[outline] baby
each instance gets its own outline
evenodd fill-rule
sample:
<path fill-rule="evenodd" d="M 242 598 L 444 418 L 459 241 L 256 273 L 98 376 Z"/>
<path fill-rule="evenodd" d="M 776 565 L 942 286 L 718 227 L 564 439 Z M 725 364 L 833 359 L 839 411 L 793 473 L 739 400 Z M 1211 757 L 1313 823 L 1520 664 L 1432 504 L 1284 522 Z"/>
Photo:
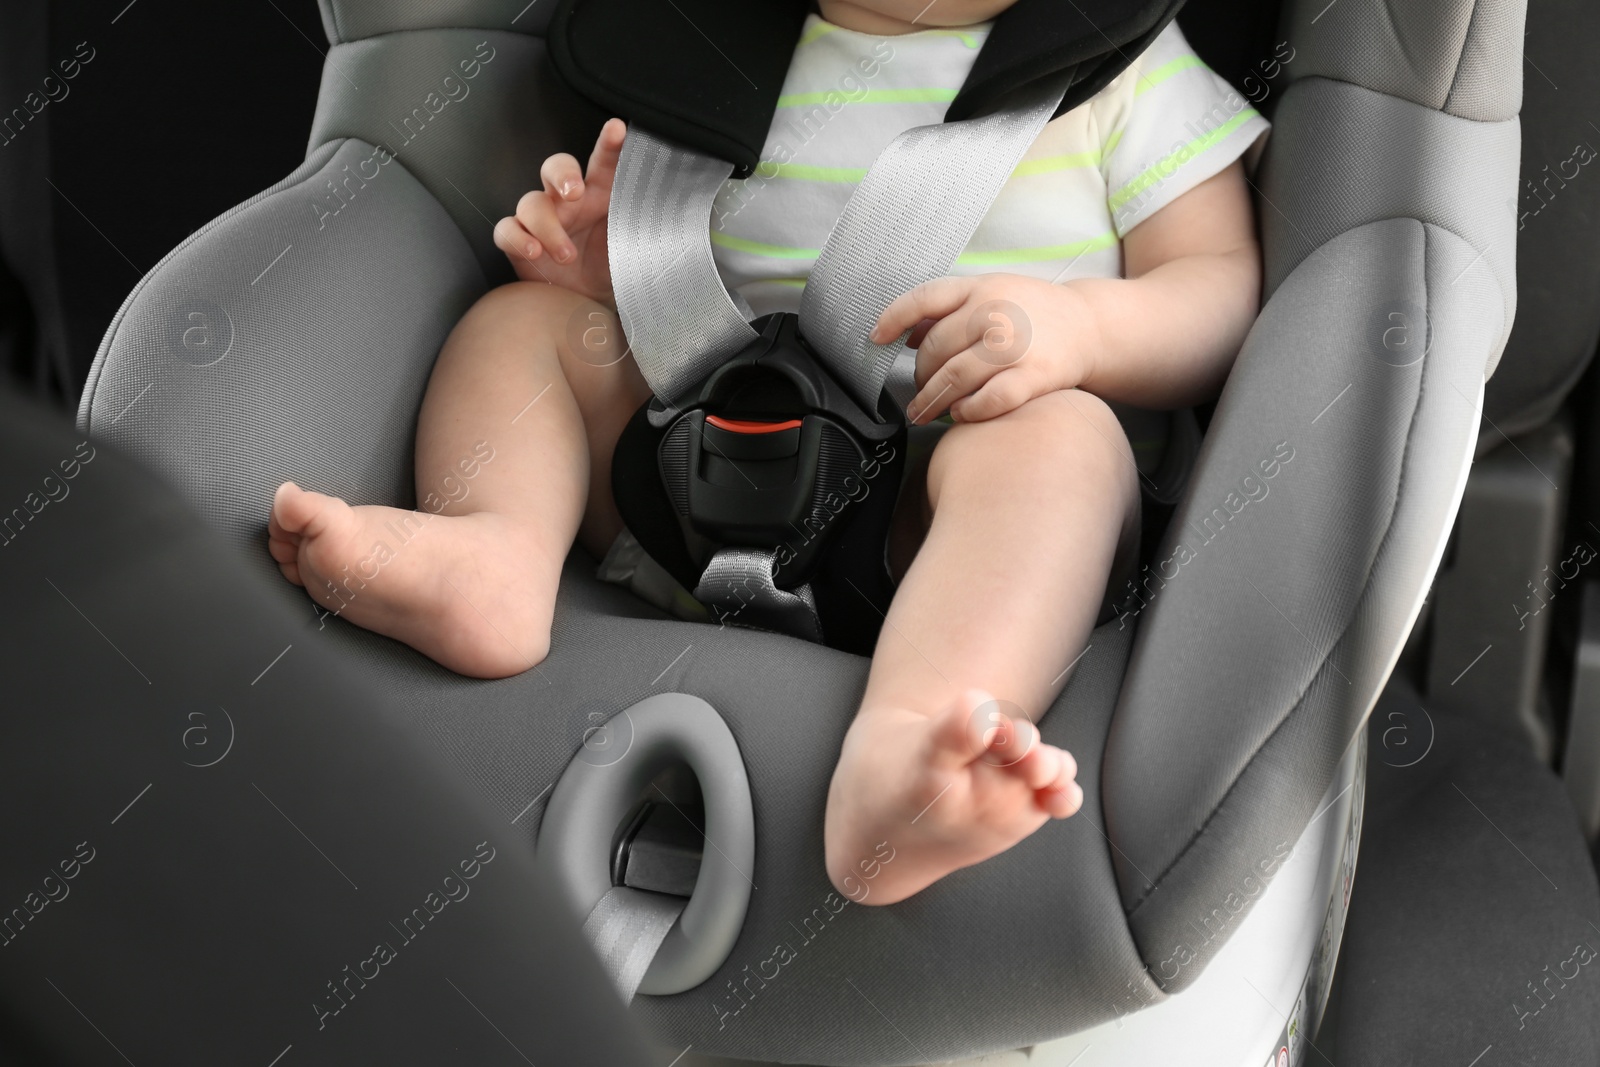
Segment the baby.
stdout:
<path fill-rule="evenodd" d="M 859 864 L 876 870 L 869 903 L 892 903 L 1007 848 L 1083 803 L 1072 756 L 1041 741 L 1033 723 L 1052 703 L 1088 640 L 1113 570 L 1137 541 L 1141 467 L 1116 412 L 1194 406 L 1215 396 L 1258 309 L 1261 267 L 1241 157 L 1268 125 L 1204 65 L 1171 24 L 1126 72 L 1085 103 L 1047 124 L 948 276 L 911 289 L 883 311 L 870 339 L 884 344 L 911 330 L 919 391 L 908 409 L 914 439 L 937 444 L 911 457 L 891 528 L 887 559 L 899 583 L 829 789 L 825 825 L 827 871 L 835 885 L 860 900 Z M 285 482 L 274 495 L 269 548 L 287 578 L 354 622 L 407 643 L 459 673 L 492 679 L 528 670 L 547 655 L 559 574 L 574 539 L 599 560 L 627 536 L 611 493 L 610 460 L 621 429 L 651 394 L 631 356 L 614 361 L 575 349 L 573 322 L 596 323 L 620 339 L 607 262 L 606 212 L 626 127 L 618 118 L 604 124 L 586 167 L 564 153 L 543 162 L 541 182 L 493 232 L 521 280 L 489 291 L 461 318 L 442 347 L 419 417 L 415 469 L 418 498 L 471 464 L 471 492 L 438 505 L 438 514 L 347 603 L 330 580 L 372 554 L 392 523 L 417 525 L 416 512 L 347 503 Z M 757 174 L 725 185 L 712 220 L 712 246 L 723 281 L 757 311 L 798 310 L 803 283 L 845 201 L 880 150 L 906 128 L 941 121 L 1006 0 L 821 0 L 802 31 Z M 998 300 L 1012 310 L 998 322 L 980 309 Z"/>

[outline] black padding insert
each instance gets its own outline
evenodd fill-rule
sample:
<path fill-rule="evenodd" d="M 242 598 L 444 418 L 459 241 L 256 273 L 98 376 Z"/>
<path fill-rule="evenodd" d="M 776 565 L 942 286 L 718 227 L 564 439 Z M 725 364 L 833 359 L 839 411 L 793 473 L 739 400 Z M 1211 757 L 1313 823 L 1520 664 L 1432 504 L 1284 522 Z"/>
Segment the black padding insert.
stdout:
<path fill-rule="evenodd" d="M 656 133 L 729 160 L 747 175 L 758 161 L 795 44 L 808 9 L 807 0 L 672 0 L 564 0 L 552 19 L 548 41 L 557 72 L 579 92 L 631 122 L 638 121 Z"/>
<path fill-rule="evenodd" d="M 749 175 L 756 165 L 809 3 L 805 0 L 673 0 L 563 0 L 551 21 L 548 40 L 556 70 L 575 90 L 632 123 L 637 121 L 660 135 L 733 162 L 737 178 Z M 1021 0 L 1001 15 L 945 118 L 952 121 L 990 111 L 1010 92 L 1056 70 L 1074 69 L 1074 83 L 1056 114 L 1064 113 L 1098 92 L 1136 57 L 1176 14 L 1184 0 Z"/>
<path fill-rule="evenodd" d="M 966 82 L 946 113 L 947 122 L 967 118 L 993 108 L 1005 94 L 1047 74 L 1075 66 L 1074 82 L 1057 113 L 1061 115 L 1094 95 L 1136 58 L 1178 11 L 1184 0 L 1020 0 L 999 17 Z"/>
<path fill-rule="evenodd" d="M 663 433 L 649 425 L 645 404 L 638 409 L 619 437 L 612 459 L 612 479 L 613 495 L 624 523 L 655 561 L 686 589 L 696 589 L 702 569 L 690 557 L 673 503 L 663 482 L 657 462 L 658 447 Z"/>
<path fill-rule="evenodd" d="M 1274 81 L 1275 75 L 1268 75 L 1277 42 L 1285 40 L 1277 34 L 1280 0 L 1205 0 L 1188 7 L 1178 20 L 1184 36 L 1197 55 L 1216 73 L 1250 99 L 1253 105 L 1270 119 L 1276 106 L 1283 83 Z"/>

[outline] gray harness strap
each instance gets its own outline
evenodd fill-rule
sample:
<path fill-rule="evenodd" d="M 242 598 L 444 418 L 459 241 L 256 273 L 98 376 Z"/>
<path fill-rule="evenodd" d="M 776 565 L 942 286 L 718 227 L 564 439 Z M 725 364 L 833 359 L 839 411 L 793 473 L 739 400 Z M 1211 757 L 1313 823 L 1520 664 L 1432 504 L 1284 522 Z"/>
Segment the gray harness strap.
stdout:
<path fill-rule="evenodd" d="M 865 410 L 873 411 L 887 379 L 892 397 L 902 412 L 913 396 L 914 352 L 905 346 L 905 335 L 884 346 L 869 341 L 870 330 L 891 302 L 918 284 L 948 274 L 1013 170 L 1063 98 L 1067 83 L 1065 74 L 1029 87 L 1017 105 L 980 118 L 911 128 L 898 136 L 874 161 L 831 232 L 804 287 L 799 318 L 802 332 Z"/>
<path fill-rule="evenodd" d="M 719 620 L 772 629 L 820 642 L 822 637 L 817 611 L 809 583 L 791 591 L 776 588 L 774 577 L 777 565 L 776 550 L 731 545 L 716 553 L 708 564 L 694 593 L 696 599 L 714 609 Z"/>
<path fill-rule="evenodd" d="M 915 357 L 902 337 L 887 345 L 874 345 L 867 335 L 890 302 L 916 285 L 948 273 L 1015 167 L 1059 105 L 1071 78 L 1067 71 L 1025 88 L 1010 106 L 983 117 L 906 129 L 883 150 L 849 200 L 810 273 L 799 313 L 801 331 L 827 366 L 867 411 L 874 411 L 884 387 L 902 411 L 914 394 Z M 723 286 L 712 257 L 709 218 L 714 200 L 732 170 L 730 164 L 679 146 L 634 126 L 624 141 L 611 199 L 608 241 L 614 296 L 632 353 L 648 384 L 665 405 L 675 406 L 685 392 L 756 337 L 747 312 Z M 708 566 L 694 596 L 720 615 L 821 638 L 810 589 L 780 590 L 774 584 L 772 555 L 753 550 L 726 548 Z M 671 411 L 650 419 L 658 427 L 677 415 Z"/>
<path fill-rule="evenodd" d="M 608 891 L 593 908 L 583 925 L 582 932 L 594 947 L 606 973 L 618 990 L 624 1003 L 631 1002 L 660 946 L 686 905 L 684 898 L 619 886 Z"/>
<path fill-rule="evenodd" d="M 608 226 L 608 255 L 618 316 L 637 364 L 655 394 L 669 405 L 757 336 L 721 282 L 712 257 L 708 221 L 713 200 L 731 173 L 732 164 L 679 147 L 634 126 L 625 138 L 610 199 Z"/>
<path fill-rule="evenodd" d="M 1063 73 L 1028 87 L 1013 106 L 979 118 L 914 127 L 901 133 L 882 151 L 850 198 L 810 272 L 799 313 L 801 332 L 867 411 L 874 411 L 893 364 L 913 365 L 914 357 L 902 338 L 881 347 L 867 339 L 872 326 L 890 302 L 914 286 L 948 273 L 1018 162 L 1062 101 L 1069 75 Z M 651 389 L 668 404 L 756 337 L 745 313 L 723 285 L 712 257 L 709 222 L 713 201 L 731 172 L 731 165 L 632 127 L 625 139 L 611 196 L 608 244 L 614 296 L 631 351 Z"/>

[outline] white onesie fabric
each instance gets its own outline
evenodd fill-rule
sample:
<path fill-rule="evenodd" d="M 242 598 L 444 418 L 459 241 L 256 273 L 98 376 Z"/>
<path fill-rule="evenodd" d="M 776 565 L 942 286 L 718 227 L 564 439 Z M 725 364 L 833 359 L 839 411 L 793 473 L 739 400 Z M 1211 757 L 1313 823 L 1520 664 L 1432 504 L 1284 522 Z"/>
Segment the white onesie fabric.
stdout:
<path fill-rule="evenodd" d="M 1175 23 L 1170 23 L 1126 70 L 1088 101 L 1049 122 L 1019 164 L 951 271 L 958 276 L 1007 271 L 1057 282 L 1077 277 L 1121 277 L 1120 239 L 1139 222 L 1232 163 L 1270 126 L 1265 119 L 1192 51 Z M 713 255 L 723 282 L 747 300 L 756 314 L 799 310 L 802 287 L 828 235 L 866 169 L 898 133 L 915 126 L 939 123 L 964 81 L 993 23 L 884 37 L 843 29 L 812 13 L 807 19 L 782 89 L 760 163 L 750 178 L 728 181 L 715 201 L 712 219 Z"/>

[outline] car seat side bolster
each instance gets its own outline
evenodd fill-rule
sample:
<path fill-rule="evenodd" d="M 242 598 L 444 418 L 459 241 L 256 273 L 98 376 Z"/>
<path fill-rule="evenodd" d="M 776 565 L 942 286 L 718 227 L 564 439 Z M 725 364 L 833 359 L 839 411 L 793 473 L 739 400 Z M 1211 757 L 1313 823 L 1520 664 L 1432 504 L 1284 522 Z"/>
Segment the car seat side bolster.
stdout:
<path fill-rule="evenodd" d="M 189 248 L 231 217 L 244 212 L 287 189 L 303 184 L 320 171 L 339 146 L 334 143 L 323 145 L 309 154 L 305 162 L 280 181 L 230 209 L 193 233 L 171 250 L 145 274 L 123 300 L 99 345 L 80 399 L 76 420 L 77 427 L 82 431 L 100 435 L 103 431 L 102 426 L 91 424 L 96 404 L 95 393 L 108 362 L 108 354 L 122 322 L 148 285 L 175 259 L 185 254 Z"/>
<path fill-rule="evenodd" d="M 1250 877 L 1297 840 L 1392 667 L 1438 563 L 1473 452 L 1485 364 L 1503 328 L 1498 286 L 1473 246 L 1454 233 L 1406 218 L 1367 224 L 1337 238 L 1285 278 L 1252 331 L 1212 423 L 1194 484 L 1157 556 L 1164 583 L 1149 599 L 1107 748 L 1105 811 L 1130 927 L 1147 963 L 1156 969 L 1181 943 L 1196 949 L 1194 961 L 1164 985 L 1170 993 L 1192 981 L 1232 928 L 1196 947 L 1193 923 L 1244 890 Z"/>
<path fill-rule="evenodd" d="M 1488 272 L 1496 280 L 1503 332 L 1493 347 L 1487 371 L 1491 373 L 1508 336 L 1515 309 L 1516 202 L 1521 129 L 1517 118 L 1485 123 L 1444 114 L 1402 99 L 1328 78 L 1311 78 L 1290 86 L 1281 100 L 1260 173 L 1262 239 L 1265 252 L 1264 292 L 1269 296 L 1289 273 L 1339 234 L 1377 219 L 1412 218 L 1457 232 L 1483 255 L 1472 267 L 1474 273 Z"/>
<path fill-rule="evenodd" d="M 410 443 L 424 387 L 445 336 L 488 283 L 453 220 L 397 159 L 382 164 L 375 146 L 354 138 L 322 145 L 288 180 L 206 225 L 153 269 L 125 303 L 104 340 L 80 414 L 80 427 L 120 446 L 168 478 L 266 572 L 276 571 L 261 540 L 273 491 L 285 479 L 358 502 L 409 506 L 413 499 Z M 282 589 L 304 607 L 303 593 L 285 584 Z"/>
<path fill-rule="evenodd" d="M 395 157 L 455 220 L 491 284 L 514 279 L 509 259 L 493 245 L 493 226 L 499 218 L 512 214 L 521 195 L 539 186 L 539 166 L 549 154 L 564 150 L 586 159 L 605 116 L 564 86 L 553 74 L 544 41 L 521 33 L 475 29 L 439 29 L 434 31 L 394 33 L 330 47 L 309 139 L 311 147 L 336 138 L 357 137 Z"/>
<path fill-rule="evenodd" d="M 1294 56 L 1283 68 L 1291 83 L 1314 77 L 1343 81 L 1463 118 L 1479 121 L 1500 121 L 1517 116 L 1521 106 L 1522 78 L 1522 39 L 1526 0 L 1478 0 L 1468 4 L 1453 0 L 1340 0 L 1335 5 L 1319 0 L 1288 5 L 1281 35 Z"/>

